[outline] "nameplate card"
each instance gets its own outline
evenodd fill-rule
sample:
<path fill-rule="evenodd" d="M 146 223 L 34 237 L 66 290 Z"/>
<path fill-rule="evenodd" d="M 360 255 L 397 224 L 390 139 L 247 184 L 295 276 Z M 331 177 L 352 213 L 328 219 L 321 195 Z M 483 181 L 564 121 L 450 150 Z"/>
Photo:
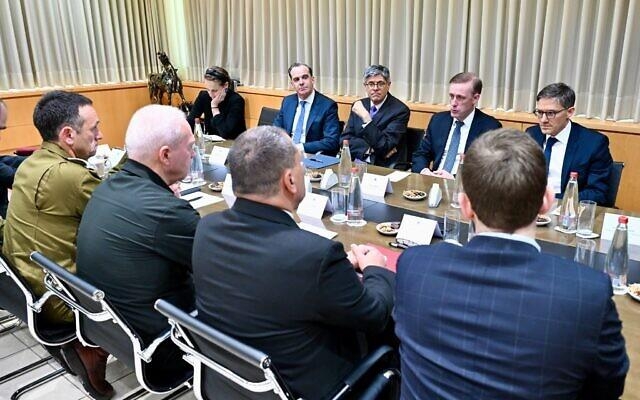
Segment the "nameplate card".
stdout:
<path fill-rule="evenodd" d="M 417 245 L 426 245 L 430 244 L 435 232 L 438 227 L 436 221 L 406 214 L 403 216 L 399 231 L 396 237 L 396 241 L 405 241 Z"/>
<path fill-rule="evenodd" d="M 601 239 L 609 241 L 612 241 L 616 229 L 618 225 L 619 214 L 605 213 L 601 234 Z M 640 246 L 640 218 L 636 217 L 628 217 L 628 245 Z"/>
<path fill-rule="evenodd" d="M 221 193 L 223 197 L 229 208 L 231 208 L 235 202 L 236 198 L 233 192 L 232 187 L 232 179 L 230 174 L 226 174 L 225 180 L 223 184 L 223 188 Z"/>
<path fill-rule="evenodd" d="M 213 146 L 213 147 L 208 159 L 208 163 L 214 165 L 219 165 L 224 166 L 226 162 L 228 154 L 231 149 L 219 146 Z"/>
<path fill-rule="evenodd" d="M 385 193 L 393 193 L 393 189 L 387 176 L 365 173 L 361 185 L 363 198 L 369 200 L 384 203 L 384 199 Z"/>
<path fill-rule="evenodd" d="M 334 173 L 332 169 L 326 169 L 324 172 L 323 176 L 320 183 L 320 188 L 326 190 L 327 190 L 334 186 L 338 184 L 338 175 Z"/>
<path fill-rule="evenodd" d="M 317 220 L 321 220 L 325 209 L 327 206 L 328 198 L 325 196 L 313 193 L 306 193 L 305 198 L 299 203 L 296 213 L 303 219 L 303 217 Z"/>
<path fill-rule="evenodd" d="M 389 182 L 391 182 L 395 183 L 400 181 L 410 175 L 411 175 L 411 171 L 399 171 L 397 170 L 385 176 L 391 181 Z"/>

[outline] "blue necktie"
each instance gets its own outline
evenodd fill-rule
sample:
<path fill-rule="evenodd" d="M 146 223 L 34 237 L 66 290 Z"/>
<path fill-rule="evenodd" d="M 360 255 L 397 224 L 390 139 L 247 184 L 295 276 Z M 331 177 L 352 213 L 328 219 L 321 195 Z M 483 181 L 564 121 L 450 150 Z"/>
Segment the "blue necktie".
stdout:
<path fill-rule="evenodd" d="M 373 118 L 378 111 L 378 108 L 374 105 L 372 105 L 369 112 L 370 112 L 370 117 Z"/>
<path fill-rule="evenodd" d="M 545 148 L 544 150 L 544 154 L 546 161 L 547 172 L 549 171 L 550 161 L 552 149 L 553 145 L 557 142 L 558 142 L 558 139 L 554 137 L 549 137 L 546 142 Z"/>
<path fill-rule="evenodd" d="M 293 140 L 294 144 L 299 144 L 301 139 L 304 128 L 305 109 L 306 101 L 302 100 L 299 104 L 300 104 L 300 111 L 296 126 L 294 132 L 293 136 Z"/>
<path fill-rule="evenodd" d="M 455 126 L 446 157 L 445 164 L 443 169 L 451 174 L 456 159 L 460 142 L 461 136 L 461 127 L 465 124 L 461 121 L 455 120 Z"/>

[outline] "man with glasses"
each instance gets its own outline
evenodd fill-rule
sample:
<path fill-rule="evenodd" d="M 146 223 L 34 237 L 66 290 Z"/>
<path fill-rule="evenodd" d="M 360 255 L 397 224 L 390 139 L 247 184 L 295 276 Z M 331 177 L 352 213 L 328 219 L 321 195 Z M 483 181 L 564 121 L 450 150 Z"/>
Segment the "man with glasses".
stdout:
<path fill-rule="evenodd" d="M 244 112 L 245 106 L 245 102 L 243 97 L 234 91 L 229 73 L 224 68 L 215 66 L 206 69 L 204 76 L 204 82 L 205 90 L 200 91 L 187 118 L 187 119 L 193 131 L 196 118 L 204 117 L 204 128 L 206 134 L 217 135 L 227 139 L 234 139 L 240 134 L 246 130 L 245 117 Z"/>
<path fill-rule="evenodd" d="M 402 102 L 389 93 L 391 83 L 389 69 L 382 65 L 371 65 L 364 70 L 363 83 L 368 96 L 355 102 L 352 107 L 349 118 L 342 136 L 343 141 L 348 139 L 352 158 L 368 162 L 375 165 L 390 166 L 397 161 L 399 156 L 398 147 L 402 137 L 406 132 L 410 114 L 409 108 Z"/>
<path fill-rule="evenodd" d="M 502 127 L 499 121 L 476 108 L 482 89 L 482 81 L 474 74 L 470 72 L 461 72 L 452 77 L 449 83 L 450 110 L 434 114 L 430 120 L 423 139 L 418 148 L 412 155 L 412 172 L 444 178 L 452 179 L 457 172 L 459 161 L 458 155 L 464 153 L 472 142 L 485 132 Z"/>
<path fill-rule="evenodd" d="M 606 136 L 596 131 L 591 130 L 570 120 L 575 112 L 575 93 L 566 83 L 553 83 L 543 88 L 537 95 L 534 113 L 539 120 L 539 124 L 527 129 L 527 133 L 543 148 L 548 170 L 548 183 L 557 198 L 562 198 L 571 172 L 578 172 L 578 178 L 579 196 L 580 200 L 592 200 L 600 204 L 605 204 L 609 185 L 609 178 L 613 161 L 609 149 L 609 142 Z"/>
<path fill-rule="evenodd" d="M 296 62 L 289 67 L 288 72 L 290 79 L 290 85 L 297 93 L 285 97 L 282 102 L 280 110 L 274 121 L 273 125 L 286 130 L 292 137 L 294 143 L 306 153 L 314 154 L 320 152 L 327 155 L 334 155 L 338 152 L 340 131 L 338 116 L 338 108 L 336 102 L 314 89 L 315 78 L 311 67 L 307 64 Z"/>

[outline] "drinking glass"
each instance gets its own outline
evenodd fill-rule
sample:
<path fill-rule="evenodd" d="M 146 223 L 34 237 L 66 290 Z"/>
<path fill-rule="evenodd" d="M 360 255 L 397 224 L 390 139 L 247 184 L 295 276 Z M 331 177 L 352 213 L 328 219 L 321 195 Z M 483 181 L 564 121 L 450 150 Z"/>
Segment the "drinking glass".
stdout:
<path fill-rule="evenodd" d="M 347 218 L 346 213 L 347 192 L 345 188 L 341 187 L 335 187 L 330 190 L 330 198 L 332 209 L 332 215 L 330 219 L 333 223 L 340 224 L 345 223 Z"/>
<path fill-rule="evenodd" d="M 596 241 L 589 239 L 579 239 L 576 244 L 575 254 L 574 257 L 574 261 L 593 268 L 595 267 L 595 257 Z"/>
<path fill-rule="evenodd" d="M 364 176 L 364 175 L 367 171 L 367 163 L 361 160 L 356 159 L 354 162 L 354 167 L 356 167 L 361 184 L 362 183 Z"/>
<path fill-rule="evenodd" d="M 579 204 L 579 209 L 577 231 L 577 236 L 589 236 L 593 234 L 593 228 L 595 216 L 596 206 L 596 202 L 589 200 L 582 200 Z"/>
<path fill-rule="evenodd" d="M 460 212 L 454 209 L 445 211 L 444 218 L 444 233 L 443 237 L 444 241 L 450 242 L 458 244 L 459 243 L 460 229 Z"/>

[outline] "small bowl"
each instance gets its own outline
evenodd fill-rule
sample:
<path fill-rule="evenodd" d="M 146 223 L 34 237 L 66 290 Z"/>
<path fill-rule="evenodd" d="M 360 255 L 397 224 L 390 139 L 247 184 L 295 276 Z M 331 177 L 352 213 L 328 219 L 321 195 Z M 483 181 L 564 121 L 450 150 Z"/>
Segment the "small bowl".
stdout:
<path fill-rule="evenodd" d="M 213 191 L 217 192 L 221 192 L 223 189 L 223 182 L 213 182 L 208 185 L 208 188 Z"/>
<path fill-rule="evenodd" d="M 544 226 L 548 225 L 551 221 L 551 219 L 549 216 L 545 215 L 538 215 L 536 221 L 536 225 L 539 226 Z"/>
<path fill-rule="evenodd" d="M 400 222 L 383 222 L 376 225 L 376 229 L 380 234 L 389 236 L 393 236 L 397 234 L 399 230 L 400 226 Z"/>
<path fill-rule="evenodd" d="M 404 190 L 402 194 L 406 199 L 414 201 L 425 200 L 423 199 L 427 198 L 427 193 L 423 191 L 419 190 Z"/>
<path fill-rule="evenodd" d="M 323 176 L 324 175 L 320 172 L 318 171 L 314 171 L 307 174 L 309 177 L 311 182 L 319 182 L 322 180 Z"/>

